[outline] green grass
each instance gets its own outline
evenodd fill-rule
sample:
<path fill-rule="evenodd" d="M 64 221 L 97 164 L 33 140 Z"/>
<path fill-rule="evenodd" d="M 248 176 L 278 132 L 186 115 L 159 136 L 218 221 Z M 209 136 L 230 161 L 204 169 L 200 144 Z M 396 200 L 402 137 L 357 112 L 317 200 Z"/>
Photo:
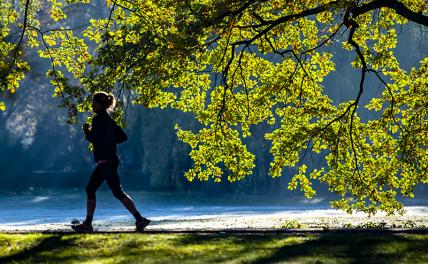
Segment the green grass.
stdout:
<path fill-rule="evenodd" d="M 0 234 L 0 263 L 216 263 L 220 262 L 235 263 L 362 263 L 428 263 L 428 235 L 367 234 L 341 234 L 327 233 L 314 235 L 263 234 L 245 235 L 217 234 L 96 234 L 89 235 L 75 234 Z"/>

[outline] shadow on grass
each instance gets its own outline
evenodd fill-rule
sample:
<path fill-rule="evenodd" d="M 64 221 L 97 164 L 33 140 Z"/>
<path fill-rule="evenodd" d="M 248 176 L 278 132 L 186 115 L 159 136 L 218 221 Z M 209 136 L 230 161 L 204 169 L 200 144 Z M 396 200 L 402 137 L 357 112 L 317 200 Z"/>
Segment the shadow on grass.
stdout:
<path fill-rule="evenodd" d="M 49 262 L 70 262 L 81 261 L 88 258 L 94 259 L 106 257 L 118 257 L 117 263 L 138 263 L 146 261 L 153 262 L 167 261 L 169 263 L 206 263 L 231 262 L 260 264 L 265 263 L 291 262 L 296 263 L 408 263 L 428 263 L 428 235 L 364 234 L 346 234 L 328 233 L 326 234 L 298 235 L 284 234 L 211 234 L 169 235 L 132 234 L 110 235 L 98 235 L 95 239 L 84 242 L 85 238 L 78 235 L 50 235 L 38 240 L 34 244 L 8 256 L 0 257 L 0 263 L 13 263 L 24 262 L 28 263 Z M 90 249 L 92 253 L 82 252 L 81 249 Z"/>
<path fill-rule="evenodd" d="M 179 244 L 196 245 L 210 245 L 223 242 L 222 240 L 227 240 L 228 242 L 242 245 L 234 251 L 227 248 L 213 260 L 222 261 L 235 259 L 239 258 L 242 262 L 255 264 L 274 263 L 286 263 L 290 262 L 297 263 L 362 263 L 366 264 L 371 263 L 428 263 L 428 236 L 387 234 L 342 234 L 328 233 L 330 234 L 307 235 L 299 236 L 286 234 L 288 235 L 228 235 L 224 234 L 220 235 L 212 235 L 186 236 L 182 238 Z"/>
<path fill-rule="evenodd" d="M 374 263 L 427 263 L 428 259 L 428 237 L 418 238 L 415 236 L 408 236 L 389 234 L 378 235 L 368 234 L 327 234 L 318 236 L 315 240 L 308 240 L 303 243 L 299 243 L 290 245 L 285 245 L 275 250 L 272 254 L 258 259 L 252 262 L 254 264 L 285 262 L 289 261 L 317 263 L 344 263 Z"/>
<path fill-rule="evenodd" d="M 18 252 L 8 256 L 4 256 L 0 257 L 0 263 L 8 263 L 12 262 L 27 261 L 36 262 L 45 261 L 47 262 L 51 259 L 47 259 L 42 253 L 49 253 L 52 251 L 59 251 L 59 252 L 63 249 L 69 248 L 73 245 L 75 238 L 71 238 L 63 239 L 63 235 L 51 235 L 44 238 L 35 243 L 32 247 L 26 248 Z M 56 256 L 53 260 L 58 261 L 66 261 L 72 258 L 74 256 Z"/>

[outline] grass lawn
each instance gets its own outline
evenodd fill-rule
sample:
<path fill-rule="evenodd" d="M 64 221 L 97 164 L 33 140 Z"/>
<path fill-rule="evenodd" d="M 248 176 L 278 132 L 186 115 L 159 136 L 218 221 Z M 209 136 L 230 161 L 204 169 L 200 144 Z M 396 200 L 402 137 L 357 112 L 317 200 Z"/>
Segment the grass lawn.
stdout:
<path fill-rule="evenodd" d="M 279 234 L 255 234 L 251 235 L 233 234 L 74 234 L 0 234 L 0 263 L 153 263 L 216 263 L 220 262 L 235 263 L 362 263 L 428 263 L 428 235 L 392 234 L 341 234 L 328 233 L 324 234 L 301 235 Z"/>

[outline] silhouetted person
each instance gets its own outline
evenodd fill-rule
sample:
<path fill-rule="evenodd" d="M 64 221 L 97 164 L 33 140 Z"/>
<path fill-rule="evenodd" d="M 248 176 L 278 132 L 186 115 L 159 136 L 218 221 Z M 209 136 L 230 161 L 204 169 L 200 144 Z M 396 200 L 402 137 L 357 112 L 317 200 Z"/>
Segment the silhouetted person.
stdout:
<path fill-rule="evenodd" d="M 116 153 L 116 144 L 121 143 L 127 140 L 127 136 L 119 126 L 109 116 L 108 111 L 112 111 L 115 105 L 115 99 L 113 95 L 102 92 L 98 92 L 93 95 L 92 108 L 96 115 L 92 121 L 92 126 L 90 129 L 88 123 L 84 124 L 83 128 L 86 139 L 93 144 L 94 150 L 94 158 L 96 166 L 86 187 L 87 199 L 87 214 L 86 219 L 83 223 L 71 226 L 76 232 L 93 232 L 92 221 L 96 205 L 96 197 L 95 193 L 105 179 L 113 194 L 132 214 L 136 220 L 136 228 L 138 232 L 142 232 L 151 221 L 141 216 L 137 210 L 132 200 L 122 189 L 117 169 L 119 164 L 119 160 Z"/>

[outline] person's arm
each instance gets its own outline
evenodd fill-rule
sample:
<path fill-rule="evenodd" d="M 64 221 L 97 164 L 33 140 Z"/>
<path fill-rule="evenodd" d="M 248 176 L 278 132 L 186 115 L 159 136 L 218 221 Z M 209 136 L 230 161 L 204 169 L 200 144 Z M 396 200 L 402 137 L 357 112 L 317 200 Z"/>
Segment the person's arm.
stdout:
<path fill-rule="evenodd" d="M 126 134 L 120 126 L 119 126 L 115 123 L 114 123 L 116 131 L 116 144 L 119 144 L 125 142 L 128 138 Z"/>
<path fill-rule="evenodd" d="M 94 143 L 95 137 L 95 132 L 97 124 L 95 116 L 94 119 L 92 121 L 92 127 L 93 128 L 89 129 L 89 124 L 85 123 L 83 126 L 83 130 L 85 135 L 85 137 L 89 142 Z"/>

